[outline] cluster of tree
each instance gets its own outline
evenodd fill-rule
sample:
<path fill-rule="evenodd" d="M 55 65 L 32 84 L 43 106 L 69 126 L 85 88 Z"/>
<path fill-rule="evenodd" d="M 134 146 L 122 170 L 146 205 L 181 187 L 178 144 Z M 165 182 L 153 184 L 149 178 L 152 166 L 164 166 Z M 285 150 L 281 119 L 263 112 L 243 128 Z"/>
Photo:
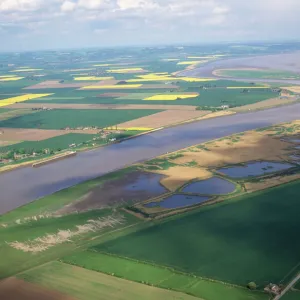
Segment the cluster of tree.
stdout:
<path fill-rule="evenodd" d="M 3 154 L 1 154 L 1 158 L 4 159 L 15 159 L 16 156 L 21 155 L 32 155 L 35 153 L 39 155 L 46 154 L 54 154 L 54 152 L 53 150 L 43 149 L 27 149 L 21 148 L 19 149 L 14 149 L 7 152 Z M 61 149 L 57 149 L 57 151 L 61 151 Z"/>

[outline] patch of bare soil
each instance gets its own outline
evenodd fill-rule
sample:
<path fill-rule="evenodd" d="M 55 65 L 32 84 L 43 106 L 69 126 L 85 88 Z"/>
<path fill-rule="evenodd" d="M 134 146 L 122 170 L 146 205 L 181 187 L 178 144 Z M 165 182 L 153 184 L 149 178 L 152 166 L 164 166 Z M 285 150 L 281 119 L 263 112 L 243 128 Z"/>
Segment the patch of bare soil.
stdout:
<path fill-rule="evenodd" d="M 269 108 L 284 105 L 290 104 L 294 102 L 295 102 L 296 99 L 294 98 L 287 98 L 289 99 L 283 98 L 274 98 L 270 99 L 262 101 L 252 104 L 246 105 L 241 107 L 233 108 L 232 110 L 236 112 L 240 112 L 253 110 L 257 110 Z"/>
<path fill-rule="evenodd" d="M 201 116 L 201 120 L 212 118 L 220 117 L 230 115 L 235 114 L 235 112 L 226 110 L 222 111 L 219 111 L 205 114 L 202 118 Z"/>
<path fill-rule="evenodd" d="M 47 139 L 58 136 L 64 135 L 70 133 L 76 133 L 95 134 L 99 131 L 95 130 L 55 130 L 33 129 L 11 128 L 0 128 L 0 140 L 5 141 L 39 141 Z"/>
<path fill-rule="evenodd" d="M 18 279 L 13 277 L 0 281 L 0 299 L 5 300 L 76 300 L 69 296 L 63 294 L 59 292 L 52 290 Z"/>
<path fill-rule="evenodd" d="M 158 196 L 167 192 L 167 191 L 160 183 L 160 181 L 163 177 L 163 175 L 137 171 L 122 175 L 122 177 L 105 181 L 102 185 L 91 190 L 86 195 L 61 209 L 56 214 L 66 214 L 81 211 L 79 212 L 95 209 L 99 209 L 124 203 L 134 203 L 150 199 L 150 198 Z"/>
<path fill-rule="evenodd" d="M 199 118 L 207 114 L 207 111 L 197 111 L 199 110 L 191 111 L 183 111 L 179 112 L 174 110 L 169 110 L 161 112 L 152 115 L 140 118 L 134 120 L 119 124 L 117 125 L 121 128 L 130 128 L 134 127 L 151 128 L 158 128 L 174 124 L 183 122 L 194 119 Z"/>
<path fill-rule="evenodd" d="M 280 87 L 283 89 L 290 91 L 294 93 L 300 93 L 300 86 L 291 86 L 289 87 Z"/>
<path fill-rule="evenodd" d="M 67 104 L 45 103 L 17 103 L 10 106 L 10 108 L 23 108 L 27 109 L 36 108 L 41 108 L 45 107 L 55 109 L 148 109 L 171 110 L 182 110 L 195 111 L 197 106 L 181 105 L 167 105 L 145 104 L 71 104 L 73 103 Z"/>
<path fill-rule="evenodd" d="M 234 164 L 256 160 L 282 160 L 282 157 L 287 154 L 289 150 L 287 150 L 291 145 L 290 143 L 283 141 L 278 138 L 274 138 L 268 135 L 264 132 L 249 131 L 242 135 L 237 135 L 207 143 L 201 146 L 187 149 L 183 152 L 180 152 L 185 156 L 173 160 L 174 163 L 179 164 L 184 164 L 192 162 L 197 162 L 198 165 L 202 167 L 219 167 L 230 164 Z"/>
<path fill-rule="evenodd" d="M 40 89 L 63 88 L 79 88 L 88 85 L 86 82 L 80 83 L 60 83 L 59 80 L 48 80 L 50 81 L 45 81 L 34 85 L 23 88 L 24 89 Z"/>
<path fill-rule="evenodd" d="M 166 170 L 162 170 L 154 171 L 153 172 L 161 174 L 167 176 L 161 180 L 161 184 L 171 191 L 175 191 L 189 181 L 193 180 L 194 179 L 198 179 L 203 180 L 212 177 L 212 173 L 207 170 L 208 169 L 202 168 L 197 168 L 181 166 L 176 166 L 170 168 Z"/>

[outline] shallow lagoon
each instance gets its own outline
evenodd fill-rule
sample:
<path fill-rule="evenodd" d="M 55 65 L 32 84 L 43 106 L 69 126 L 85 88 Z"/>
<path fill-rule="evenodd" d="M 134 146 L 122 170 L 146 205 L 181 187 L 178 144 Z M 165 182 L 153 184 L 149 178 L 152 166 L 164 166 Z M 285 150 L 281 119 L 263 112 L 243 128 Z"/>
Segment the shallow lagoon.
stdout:
<path fill-rule="evenodd" d="M 221 178 L 215 177 L 211 177 L 213 178 L 192 183 L 186 186 L 182 191 L 186 193 L 199 194 L 216 195 L 227 194 L 233 192 L 235 189 L 235 184 L 227 180 Z"/>
<path fill-rule="evenodd" d="M 217 171 L 230 177 L 235 178 L 243 178 L 253 176 L 260 176 L 266 174 L 273 173 L 279 171 L 288 169 L 293 167 L 293 165 L 287 163 L 283 163 L 271 162 L 264 161 L 262 162 L 256 162 L 248 163 L 247 165 L 243 166 L 235 166 L 227 168 L 222 168 Z"/>

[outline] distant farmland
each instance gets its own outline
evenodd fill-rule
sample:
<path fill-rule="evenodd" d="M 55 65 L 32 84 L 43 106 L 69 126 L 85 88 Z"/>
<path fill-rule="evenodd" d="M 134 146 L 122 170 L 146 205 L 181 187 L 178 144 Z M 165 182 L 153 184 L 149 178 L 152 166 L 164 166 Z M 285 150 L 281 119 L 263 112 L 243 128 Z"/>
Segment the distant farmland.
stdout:
<path fill-rule="evenodd" d="M 60 129 L 68 127 L 72 128 L 81 127 L 89 127 L 93 126 L 100 127 L 107 127 L 142 117 L 160 112 L 160 110 L 75 110 L 57 110 L 45 111 L 13 118 L 0 122 L 0 127 L 21 128 L 29 128 L 52 129 Z"/>

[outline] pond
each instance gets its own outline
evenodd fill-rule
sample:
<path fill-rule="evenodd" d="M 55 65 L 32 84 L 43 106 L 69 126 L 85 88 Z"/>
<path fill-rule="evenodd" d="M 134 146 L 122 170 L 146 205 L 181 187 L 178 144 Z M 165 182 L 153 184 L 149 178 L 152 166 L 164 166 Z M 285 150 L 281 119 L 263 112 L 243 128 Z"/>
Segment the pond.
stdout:
<path fill-rule="evenodd" d="M 292 155 L 288 156 L 293 160 L 294 163 L 300 164 L 300 156 L 296 155 Z"/>
<path fill-rule="evenodd" d="M 192 183 L 185 187 L 182 191 L 186 193 L 199 194 L 205 194 L 210 195 L 208 194 L 216 195 L 227 194 L 233 192 L 235 189 L 235 184 L 227 180 L 219 178 L 220 177 L 211 177 L 213 178 Z"/>
<path fill-rule="evenodd" d="M 208 201 L 211 197 L 201 196 L 193 196 L 180 194 L 176 194 L 166 198 L 159 202 L 151 202 L 147 204 L 143 205 L 148 208 L 159 207 L 168 209 L 172 209 L 190 206 Z"/>
<path fill-rule="evenodd" d="M 289 142 L 298 143 L 300 143 L 300 139 L 291 139 L 293 140 L 289 140 Z"/>
<path fill-rule="evenodd" d="M 262 162 L 256 162 L 248 163 L 247 165 L 243 166 L 235 166 L 227 168 L 222 168 L 217 171 L 230 177 L 235 178 L 243 178 L 251 176 L 259 176 L 279 171 L 288 169 L 293 167 L 293 165 L 287 163 L 283 163 L 271 162 L 264 161 Z"/>
<path fill-rule="evenodd" d="M 135 192 L 142 191 L 147 192 L 151 195 L 156 194 L 158 195 L 167 191 L 166 190 L 160 183 L 160 181 L 164 176 L 159 174 L 138 172 L 138 176 L 134 178 L 134 176 L 132 181 L 124 186 L 124 190 L 130 192 Z"/>

